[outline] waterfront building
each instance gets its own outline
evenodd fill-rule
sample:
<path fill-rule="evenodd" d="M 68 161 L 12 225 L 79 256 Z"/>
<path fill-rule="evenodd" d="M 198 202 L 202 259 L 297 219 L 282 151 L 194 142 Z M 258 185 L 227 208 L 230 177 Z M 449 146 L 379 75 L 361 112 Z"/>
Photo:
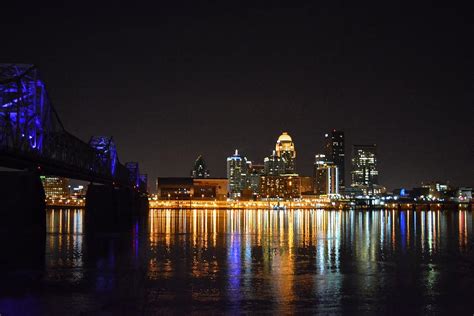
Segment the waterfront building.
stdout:
<path fill-rule="evenodd" d="M 314 191 L 314 184 L 313 177 L 307 176 L 300 176 L 300 180 L 301 186 L 300 190 L 302 195 L 313 195 Z"/>
<path fill-rule="evenodd" d="M 41 176 L 46 198 L 54 199 L 61 198 L 69 198 L 70 194 L 69 185 L 69 180 L 63 177 Z"/>
<path fill-rule="evenodd" d="M 194 164 L 193 168 L 191 171 L 191 177 L 194 178 L 208 178 L 210 177 L 210 173 L 207 167 L 204 159 L 200 154 L 195 161 Z"/>
<path fill-rule="evenodd" d="M 301 180 L 299 176 L 292 174 L 288 175 L 265 175 L 261 176 L 260 183 L 260 196 L 263 198 L 273 198 L 290 199 L 301 198 Z"/>
<path fill-rule="evenodd" d="M 189 177 L 159 177 L 156 182 L 157 190 L 157 195 L 159 199 L 178 200 L 188 200 L 191 198 L 193 185 L 193 179 Z"/>
<path fill-rule="evenodd" d="M 340 191 L 343 191 L 345 187 L 345 149 L 344 132 L 335 129 L 330 132 L 325 134 L 325 155 L 327 160 L 333 163 L 337 167 L 338 173 L 338 186 Z"/>
<path fill-rule="evenodd" d="M 227 189 L 228 181 L 226 178 L 202 178 L 180 177 L 159 177 L 157 180 L 157 198 L 161 200 L 185 200 L 194 199 L 217 200 L 226 200 L 228 193 Z"/>
<path fill-rule="evenodd" d="M 234 155 L 227 158 L 227 171 L 228 187 L 229 197 L 233 199 L 242 198 L 242 191 L 249 188 L 249 179 L 248 175 L 250 162 L 244 157 L 240 156 L 236 148 Z"/>
<path fill-rule="evenodd" d="M 227 186 L 228 188 L 228 179 L 224 178 L 194 178 L 193 181 L 192 193 L 193 199 L 207 199 L 226 200 L 228 193 Z"/>
<path fill-rule="evenodd" d="M 284 159 L 277 155 L 275 150 L 273 151 L 271 156 L 267 157 L 265 157 L 264 162 L 264 174 L 266 175 L 273 176 L 277 176 L 285 173 L 285 163 Z"/>
<path fill-rule="evenodd" d="M 292 174 L 296 172 L 295 162 L 296 156 L 296 152 L 294 144 L 291 137 L 287 132 L 283 132 L 279 137 L 277 141 L 275 146 L 275 150 L 276 156 L 282 159 L 284 164 L 284 169 L 283 173 Z"/>
<path fill-rule="evenodd" d="M 385 188 L 379 185 L 378 181 L 377 158 L 376 144 L 371 145 L 353 145 L 352 172 L 352 187 L 360 188 L 364 193 L 366 195 L 376 195 L 384 192 Z"/>
<path fill-rule="evenodd" d="M 314 194 L 322 196 L 332 196 L 339 195 L 339 173 L 338 166 L 331 161 L 327 161 L 326 155 L 322 154 L 315 155 L 314 172 Z"/>
<path fill-rule="evenodd" d="M 468 202 L 472 200 L 472 188 L 470 187 L 459 187 L 456 191 L 455 198 L 457 201 L 462 202 Z"/>
<path fill-rule="evenodd" d="M 447 183 L 435 181 L 431 181 L 433 182 L 423 182 L 422 184 L 422 188 L 424 188 L 428 189 L 428 193 L 426 197 L 429 199 L 434 199 L 436 200 L 446 198 L 448 195 L 448 193 L 451 189 L 449 185 Z"/>

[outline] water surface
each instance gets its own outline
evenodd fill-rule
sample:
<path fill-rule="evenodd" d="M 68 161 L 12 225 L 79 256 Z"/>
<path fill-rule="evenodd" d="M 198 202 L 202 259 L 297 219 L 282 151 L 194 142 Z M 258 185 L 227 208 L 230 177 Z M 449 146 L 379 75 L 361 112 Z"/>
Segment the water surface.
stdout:
<path fill-rule="evenodd" d="M 290 210 L 286 211 L 260 210 L 151 210 L 148 218 L 134 221 L 130 231 L 118 234 L 90 234 L 85 227 L 83 210 L 47 210 L 47 232 L 39 260 L 30 258 L 31 264 L 3 267 L 4 282 L 0 291 L 0 314 L 131 314 L 224 312 L 234 314 L 250 312 L 291 313 L 298 311 L 313 313 L 459 313 L 470 315 L 474 312 L 474 261 L 472 213 L 467 211 L 448 212 L 442 211 L 354 211 Z M 14 256 L 31 251 L 23 242 L 21 249 L 4 255 L 14 260 L 21 260 Z M 15 245 L 15 237 L 10 242 Z"/>

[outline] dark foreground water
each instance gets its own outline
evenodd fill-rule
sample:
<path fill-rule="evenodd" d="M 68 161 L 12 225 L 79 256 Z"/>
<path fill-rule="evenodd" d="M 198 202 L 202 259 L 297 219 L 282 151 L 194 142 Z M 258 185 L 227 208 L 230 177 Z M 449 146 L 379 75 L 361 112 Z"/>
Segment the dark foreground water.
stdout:
<path fill-rule="evenodd" d="M 86 232 L 83 210 L 48 210 L 46 242 L 35 253 L 25 242 L 16 244 L 17 236 L 11 236 L 10 252 L 1 254 L 0 315 L 54 314 L 60 315 L 89 314 L 121 315 L 194 312 L 204 314 L 212 312 L 233 314 L 263 312 L 268 313 L 289 313 L 300 312 L 330 314 L 352 313 L 395 314 L 433 313 L 474 315 L 474 258 L 472 213 L 466 211 L 452 212 L 340 211 L 186 210 L 151 210 L 148 219 L 136 220 L 130 232 L 114 235 L 93 235 Z M 33 241 L 31 248 L 38 247 Z"/>

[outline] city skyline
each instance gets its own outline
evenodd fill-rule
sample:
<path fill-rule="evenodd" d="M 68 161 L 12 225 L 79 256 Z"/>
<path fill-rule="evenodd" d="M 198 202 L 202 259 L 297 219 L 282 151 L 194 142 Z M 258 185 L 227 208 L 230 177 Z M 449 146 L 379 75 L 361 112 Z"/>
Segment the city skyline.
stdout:
<path fill-rule="evenodd" d="M 324 142 L 319 136 L 334 128 L 346 131 L 346 143 L 378 143 L 381 180 L 388 188 L 415 185 L 421 181 L 436 179 L 472 186 L 473 135 L 472 114 L 472 44 L 462 39 L 471 38 L 462 20 L 468 10 L 461 8 L 427 8 L 423 5 L 381 4 L 360 8 L 337 2 L 268 8 L 264 6 L 249 7 L 226 4 L 159 5 L 148 7 L 95 6 L 95 11 L 68 2 L 63 9 L 41 10 L 43 3 L 28 6 L 9 1 L 5 8 L 10 14 L 1 21 L 8 30 L 3 40 L 5 49 L 0 54 L 2 62 L 37 63 L 56 109 L 68 131 L 86 141 L 93 135 L 112 135 L 116 141 L 122 162 L 138 160 L 149 177 L 187 175 L 193 159 L 202 153 L 212 173 L 223 177 L 226 169 L 220 164 L 235 147 L 253 157 L 265 157 L 275 134 L 288 129 L 299 145 L 298 166 L 302 173 L 310 174 L 314 155 Z M 22 24 L 15 16 L 23 16 Z"/>
<path fill-rule="evenodd" d="M 69 315 L 242 314 L 357 314 L 472 314 L 474 285 L 474 117 L 472 4 L 379 1 L 371 3 L 337 0 L 304 2 L 184 1 L 65 3 L 10 1 L 2 4 L 0 66 L 0 247 L 3 251 L 0 263 L 0 315 L 49 314 Z"/>

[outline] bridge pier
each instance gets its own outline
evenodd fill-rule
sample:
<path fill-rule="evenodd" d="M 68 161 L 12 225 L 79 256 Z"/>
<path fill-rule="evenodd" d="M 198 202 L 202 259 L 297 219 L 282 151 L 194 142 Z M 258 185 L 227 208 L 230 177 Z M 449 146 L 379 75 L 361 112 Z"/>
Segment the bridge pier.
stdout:
<path fill-rule="evenodd" d="M 32 268 L 36 268 L 44 264 L 44 250 L 46 237 L 45 194 L 39 175 L 33 172 L 25 172 L 21 171 L 9 172 L 0 172 L 0 249 L 2 249 L 2 254 L 0 257 L 0 279 L 6 280 L 7 275 L 13 269 Z"/>
<path fill-rule="evenodd" d="M 45 212 L 45 193 L 38 173 L 21 171 L 15 172 L 0 172 L 0 232 L 16 232 L 28 234 L 45 234 L 46 227 Z"/>
<path fill-rule="evenodd" d="M 148 201 L 146 196 L 141 196 L 139 192 L 128 188 L 121 187 L 121 188 L 105 185 L 89 184 L 86 197 L 85 228 L 93 232 L 113 232 L 130 229 L 133 217 L 148 214 Z"/>

